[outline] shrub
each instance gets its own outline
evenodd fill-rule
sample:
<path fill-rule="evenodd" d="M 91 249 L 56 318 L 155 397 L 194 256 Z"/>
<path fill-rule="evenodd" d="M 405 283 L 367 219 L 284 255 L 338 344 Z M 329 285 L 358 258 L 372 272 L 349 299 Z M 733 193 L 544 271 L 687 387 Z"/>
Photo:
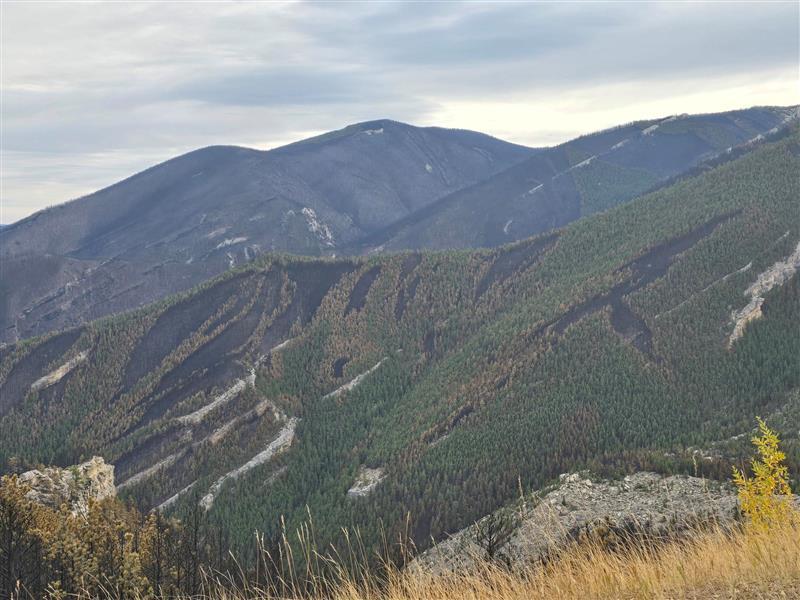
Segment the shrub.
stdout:
<path fill-rule="evenodd" d="M 737 487 L 742 511 L 746 515 L 753 526 L 760 529 L 765 529 L 776 523 L 784 522 L 788 519 L 791 509 L 791 492 L 788 481 L 788 468 L 784 462 L 786 457 L 779 447 L 780 441 L 777 434 L 769 428 L 763 420 L 758 418 L 759 434 L 751 438 L 760 458 L 754 457 L 751 462 L 752 477 L 748 477 L 743 470 L 733 468 L 733 478 Z"/>

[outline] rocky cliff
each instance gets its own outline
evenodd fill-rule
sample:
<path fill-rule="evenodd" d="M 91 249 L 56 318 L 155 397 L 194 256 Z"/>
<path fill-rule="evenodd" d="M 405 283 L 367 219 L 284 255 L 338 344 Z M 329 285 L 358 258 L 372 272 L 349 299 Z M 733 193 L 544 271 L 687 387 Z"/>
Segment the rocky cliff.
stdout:
<path fill-rule="evenodd" d="M 712 522 L 729 523 L 738 518 L 739 512 L 735 490 L 729 485 L 694 477 L 678 476 L 667 477 L 648 472 L 640 472 L 618 480 L 601 480 L 585 473 L 562 474 L 556 484 L 524 498 L 514 507 L 504 509 L 488 516 L 430 549 L 417 559 L 417 566 L 439 572 L 469 567 L 476 559 L 485 558 L 487 528 L 493 527 L 495 538 L 503 538 L 503 529 L 512 530 L 500 544 L 494 557 L 516 566 L 545 558 L 547 554 L 572 540 L 593 539 L 608 545 L 623 541 L 626 535 L 633 533 L 651 536 L 669 536 L 679 534 L 694 526 Z"/>
<path fill-rule="evenodd" d="M 114 466 L 106 463 L 102 457 L 93 457 L 92 459 L 78 465 L 65 468 L 49 467 L 39 470 L 33 470 L 22 473 L 19 477 L 20 482 L 30 487 L 26 495 L 31 500 L 56 509 L 64 504 L 68 504 L 74 514 L 85 514 L 90 500 L 101 500 L 115 495 L 114 478 Z"/>

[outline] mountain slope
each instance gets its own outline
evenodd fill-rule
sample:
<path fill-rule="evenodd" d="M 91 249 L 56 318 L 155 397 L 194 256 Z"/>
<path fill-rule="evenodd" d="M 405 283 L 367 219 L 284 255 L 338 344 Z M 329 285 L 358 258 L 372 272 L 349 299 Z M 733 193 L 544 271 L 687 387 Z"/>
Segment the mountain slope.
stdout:
<path fill-rule="evenodd" d="M 749 431 L 755 415 L 792 415 L 800 408 L 799 335 L 800 283 L 795 272 L 800 260 L 800 133 L 795 127 L 787 138 L 763 145 L 738 159 L 552 233 L 491 250 L 330 259 L 267 256 L 187 292 L 134 312 L 0 349 L 0 458 L 67 465 L 97 453 L 116 465 L 119 491 L 145 506 L 183 512 L 198 502 L 246 556 L 254 528 L 276 536 L 283 514 L 291 531 L 312 512 L 320 547 L 339 538 L 340 526 L 358 525 L 368 545 L 379 542 L 381 522 L 390 540 L 407 529 L 419 545 L 457 530 L 528 489 L 541 487 L 558 474 L 576 467 L 682 469 L 681 452 Z M 699 465 L 705 474 L 729 473 L 728 464 L 713 458 Z M 800 460 L 800 444 L 789 439 L 788 449 L 794 465 Z"/>
<path fill-rule="evenodd" d="M 37 214 L 1 231 L 0 261 L 3 271 L 0 300 L 0 341 L 22 339 L 135 307 L 188 288 L 270 249 L 302 254 L 358 254 L 380 250 L 493 246 L 549 230 L 629 199 L 739 144 L 780 128 L 797 115 L 794 109 L 756 108 L 728 113 L 640 122 L 583 137 L 540 153 L 473 132 L 414 127 L 387 120 L 363 123 L 267 152 L 231 147 L 210 147 L 173 159 L 90 196 Z"/>
<path fill-rule="evenodd" d="M 0 341 L 25 338 L 137 306 L 187 288 L 263 252 L 275 250 L 314 255 L 331 250 L 413 212 L 443 196 L 482 179 L 530 155 L 535 151 L 473 132 L 435 128 L 419 128 L 392 121 L 372 121 L 267 152 L 234 147 L 205 148 L 170 160 L 89 196 L 38 213 L 3 230 L 0 240 L 4 285 L 0 317 Z"/>
<path fill-rule="evenodd" d="M 358 241 L 357 248 L 362 251 L 377 247 L 386 250 L 426 248 L 489 247 L 520 239 L 564 225 L 578 218 L 604 210 L 648 191 L 714 157 L 731 152 L 737 146 L 760 140 L 766 135 L 775 134 L 800 115 L 797 107 L 785 108 L 757 108 L 710 115 L 684 115 L 635 123 L 579 138 L 537 154 L 471 187 L 460 190 L 397 222 Z"/>

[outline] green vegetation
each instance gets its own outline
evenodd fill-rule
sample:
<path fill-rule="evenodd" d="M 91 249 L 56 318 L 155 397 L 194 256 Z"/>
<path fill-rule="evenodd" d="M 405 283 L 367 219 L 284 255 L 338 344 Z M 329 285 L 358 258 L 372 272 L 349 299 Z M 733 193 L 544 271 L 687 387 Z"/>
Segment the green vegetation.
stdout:
<path fill-rule="evenodd" d="M 274 540 L 256 536 L 256 559 L 246 568 L 226 551 L 228 541 L 224 530 L 211 528 L 196 502 L 182 522 L 153 511 L 146 516 L 115 498 L 92 500 L 76 515 L 65 505 L 57 509 L 28 499 L 29 488 L 14 475 L 0 477 L 0 597 L 16 599 L 109 598 L 308 599 L 400 599 L 472 597 L 506 599 L 527 598 L 681 598 L 714 596 L 729 588 L 746 597 L 786 597 L 794 591 L 800 574 L 800 514 L 787 500 L 786 468 L 777 435 L 759 419 L 760 435 L 753 438 L 760 459 L 753 459 L 753 480 L 737 471 L 733 475 L 740 488 L 741 507 L 748 521 L 728 524 L 698 523 L 697 527 L 668 538 L 628 532 L 624 542 L 590 534 L 553 548 L 547 561 L 513 565 L 498 554 L 517 525 L 517 512 L 509 507 L 493 512 L 477 523 L 473 535 L 480 550 L 472 558 L 472 566 L 441 572 L 427 568 L 424 561 L 407 564 L 414 553 L 406 538 L 400 538 L 406 568 L 384 553 L 381 561 L 371 561 L 357 533 L 349 535 L 341 553 L 328 558 L 320 548 L 314 523 L 310 518 L 294 534 L 283 528 Z M 305 568 L 297 571 L 293 555 L 305 557 Z"/>
<path fill-rule="evenodd" d="M 42 462 L 73 463 L 97 453 L 116 465 L 120 482 L 161 462 L 163 468 L 124 488 L 123 495 L 146 510 L 187 489 L 168 509 L 186 518 L 219 477 L 245 464 L 277 436 L 291 416 L 300 419 L 291 449 L 225 482 L 206 518 L 245 563 L 256 559 L 255 529 L 272 541 L 300 526 L 312 513 L 319 547 L 340 543 L 342 527 L 356 527 L 369 550 L 406 533 L 420 546 L 466 525 L 518 495 L 519 487 L 535 490 L 564 471 L 587 467 L 597 471 L 647 468 L 693 472 L 690 448 L 706 448 L 748 431 L 756 413 L 782 424 L 797 409 L 800 295 L 798 275 L 767 293 L 761 317 L 729 348 L 733 312 L 748 304 L 743 291 L 768 267 L 789 255 L 800 240 L 798 131 L 711 171 L 569 225 L 551 238 L 538 238 L 490 251 L 403 254 L 347 260 L 318 260 L 273 256 L 231 272 L 185 295 L 83 327 L 64 351 L 51 358 L 44 350 L 61 339 L 57 335 L 21 344 L 0 358 L 1 420 L 0 458 L 8 470 Z M 28 393 L 31 383 L 85 350 L 91 357 L 54 385 Z M 386 476 L 369 495 L 354 498 L 347 493 L 362 466 L 384 470 Z M 217 405 L 194 424 L 179 419 L 217 399 L 239 379 L 245 381 L 253 367 L 257 382 Z M 712 457 L 697 467 L 706 475 L 730 474 L 730 457 Z M 327 394 L 381 363 L 356 386 L 333 397 Z M 797 473 L 797 444 L 788 439 L 789 466 Z M 279 351 L 269 349 L 291 338 Z"/>
<path fill-rule="evenodd" d="M 658 178 L 651 172 L 644 169 L 630 168 L 612 164 L 599 159 L 595 159 L 583 167 L 574 170 L 573 177 L 580 192 L 581 198 L 581 215 L 588 215 L 606 210 L 640 194 L 653 186 L 658 182 Z"/>

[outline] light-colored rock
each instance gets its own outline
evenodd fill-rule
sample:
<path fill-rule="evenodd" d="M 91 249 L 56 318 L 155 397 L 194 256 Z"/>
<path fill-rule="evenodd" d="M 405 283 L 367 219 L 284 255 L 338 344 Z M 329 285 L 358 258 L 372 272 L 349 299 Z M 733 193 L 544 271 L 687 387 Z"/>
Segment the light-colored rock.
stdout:
<path fill-rule="evenodd" d="M 220 493 L 225 482 L 237 479 L 250 470 L 269 461 L 274 457 L 287 450 L 293 442 L 295 431 L 299 418 L 292 416 L 265 449 L 254 456 L 244 464 L 221 476 L 211 487 L 206 495 L 202 497 L 199 503 L 202 508 L 207 511 L 211 509 L 215 499 Z"/>
<path fill-rule="evenodd" d="M 311 233 L 315 234 L 322 243 L 327 246 L 332 247 L 336 245 L 334 237 L 332 232 L 328 225 L 321 221 L 318 217 L 314 209 L 305 206 L 301 211 L 305 218 L 307 223 L 308 229 Z"/>
<path fill-rule="evenodd" d="M 136 473 L 115 487 L 117 491 L 121 491 L 126 488 L 133 486 L 156 474 L 156 473 L 173 465 L 176 461 L 184 456 L 186 450 L 183 449 L 170 455 L 150 466 Z"/>
<path fill-rule="evenodd" d="M 68 504 L 73 514 L 86 514 L 90 500 L 101 500 L 115 495 L 114 478 L 114 466 L 106 463 L 102 457 L 94 457 L 90 460 L 78 465 L 65 468 L 49 467 L 42 470 L 33 470 L 20 474 L 18 481 L 31 488 L 25 495 L 28 499 L 52 508 L 58 508 L 64 504 Z"/>
<path fill-rule="evenodd" d="M 360 374 L 350 381 L 344 384 L 335 390 L 323 396 L 323 399 L 335 398 L 346 392 L 350 391 L 356 387 L 367 377 L 381 366 L 389 357 L 385 357 L 365 372 Z"/>
<path fill-rule="evenodd" d="M 35 391 L 46 388 L 58 382 L 78 365 L 86 361 L 88 356 L 88 351 L 83 351 L 70 360 L 34 382 L 31 386 L 31 391 Z"/>
<path fill-rule="evenodd" d="M 800 241 L 793 252 L 785 260 L 779 261 L 757 276 L 756 280 L 745 290 L 745 296 L 749 296 L 750 300 L 746 306 L 738 311 L 734 311 L 731 317 L 734 323 L 734 329 L 729 339 L 728 347 L 732 347 L 733 343 L 743 335 L 747 324 L 761 317 L 764 295 L 773 288 L 786 282 L 800 267 Z"/>
<path fill-rule="evenodd" d="M 357 475 L 354 483 L 348 491 L 347 494 L 349 498 L 357 498 L 365 496 L 372 492 L 386 477 L 384 469 L 380 468 L 369 468 L 362 465 Z"/>
<path fill-rule="evenodd" d="M 652 535 L 678 534 L 699 521 L 731 522 L 739 514 L 736 492 L 728 485 L 693 477 L 677 476 L 666 477 L 654 473 L 642 472 L 625 477 L 622 481 L 593 481 L 585 474 L 574 473 L 561 475 L 556 485 L 524 499 L 517 507 L 501 509 L 514 518 L 515 531 L 500 552 L 501 558 L 512 564 L 520 565 L 538 560 L 571 540 L 589 538 L 608 541 L 625 530 L 636 529 Z M 469 567 L 484 556 L 484 551 L 476 542 L 476 529 L 483 520 L 459 532 L 420 555 L 415 562 L 416 567 L 435 572 L 449 571 Z"/>

